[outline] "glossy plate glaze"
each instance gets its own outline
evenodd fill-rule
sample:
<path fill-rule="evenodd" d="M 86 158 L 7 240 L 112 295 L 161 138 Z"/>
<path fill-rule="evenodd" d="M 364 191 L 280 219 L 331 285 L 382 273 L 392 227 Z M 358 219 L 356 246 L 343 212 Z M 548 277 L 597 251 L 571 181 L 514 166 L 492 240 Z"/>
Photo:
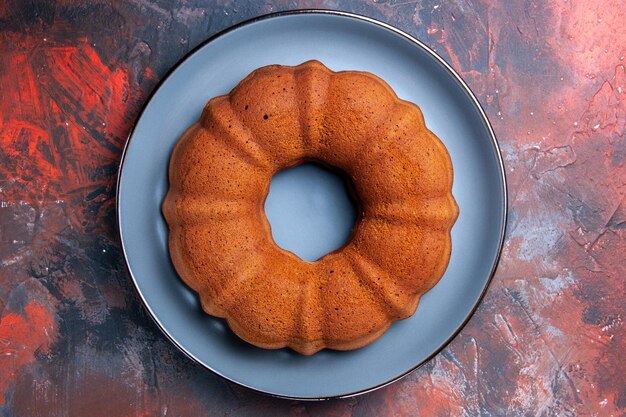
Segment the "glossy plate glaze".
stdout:
<path fill-rule="evenodd" d="M 360 394 L 392 382 L 424 363 L 444 348 L 462 328 L 477 307 L 495 271 L 503 241 L 507 207 L 504 171 L 498 146 L 485 114 L 468 88 L 449 66 L 424 45 L 399 30 L 371 19 L 339 12 L 309 10 L 269 15 L 241 24 L 214 36 L 183 59 L 163 80 L 145 106 L 127 143 L 120 170 L 118 185 L 118 218 L 120 235 L 128 267 L 137 290 L 148 311 L 168 338 L 190 358 L 228 380 L 265 393 L 283 397 L 303 399 L 322 399 Z M 186 128 L 197 120 L 206 101 L 215 96 L 225 94 L 254 69 L 269 64 L 296 65 L 315 58 L 334 70 L 362 70 L 374 73 L 388 82 L 401 98 L 414 102 L 421 107 L 428 127 L 442 140 L 449 150 L 455 170 L 453 193 L 460 208 L 460 216 L 452 231 L 453 250 L 448 270 L 438 285 L 424 296 L 415 315 L 394 325 L 377 341 L 363 348 L 350 352 L 324 351 L 307 358 L 289 350 L 262 350 L 241 341 L 222 322 L 203 313 L 195 293 L 184 285 L 172 267 L 167 248 L 167 227 L 159 209 L 167 189 L 167 172 L 169 157 L 175 143 Z"/>

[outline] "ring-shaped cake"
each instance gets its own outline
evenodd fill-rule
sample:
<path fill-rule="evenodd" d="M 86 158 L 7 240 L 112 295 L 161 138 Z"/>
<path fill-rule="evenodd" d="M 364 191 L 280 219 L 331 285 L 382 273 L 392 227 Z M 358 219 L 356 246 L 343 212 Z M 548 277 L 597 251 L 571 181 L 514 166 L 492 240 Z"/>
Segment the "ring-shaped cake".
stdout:
<path fill-rule="evenodd" d="M 355 71 L 332 72 L 318 61 L 310 61 L 294 67 L 273 65 L 255 70 L 228 94 L 208 101 L 199 120 L 179 139 L 170 161 L 170 187 L 162 206 L 169 228 L 169 248 L 173 264 L 185 283 L 199 294 L 202 307 L 209 315 L 225 318 L 231 329 L 244 340 L 263 348 L 289 347 L 303 354 L 312 354 L 324 348 L 344 350 L 359 348 L 379 338 L 393 322 L 413 315 L 421 296 L 442 279 L 451 255 L 451 229 L 458 216 L 458 207 L 452 195 L 453 170 L 449 154 L 439 139 L 426 128 L 420 109 L 414 104 L 400 99 L 384 81 L 370 73 Z M 357 201 L 359 216 L 347 245 L 312 263 L 276 246 L 263 208 L 273 174 L 306 161 L 317 161 L 343 172 L 351 182 Z"/>

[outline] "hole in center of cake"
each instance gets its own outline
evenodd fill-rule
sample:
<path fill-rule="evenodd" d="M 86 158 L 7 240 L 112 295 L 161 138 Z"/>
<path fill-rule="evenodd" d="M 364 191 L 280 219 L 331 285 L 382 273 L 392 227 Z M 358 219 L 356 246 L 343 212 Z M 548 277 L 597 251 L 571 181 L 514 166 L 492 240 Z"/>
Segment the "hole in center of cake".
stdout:
<path fill-rule="evenodd" d="M 304 163 L 295 167 L 281 171 L 272 178 L 268 195 L 265 204 L 265 212 L 271 227 L 273 239 L 280 247 L 293 253 L 307 261 L 315 261 L 327 254 L 340 248 L 347 243 L 357 219 L 357 204 L 351 197 L 346 181 L 341 175 L 317 163 Z"/>

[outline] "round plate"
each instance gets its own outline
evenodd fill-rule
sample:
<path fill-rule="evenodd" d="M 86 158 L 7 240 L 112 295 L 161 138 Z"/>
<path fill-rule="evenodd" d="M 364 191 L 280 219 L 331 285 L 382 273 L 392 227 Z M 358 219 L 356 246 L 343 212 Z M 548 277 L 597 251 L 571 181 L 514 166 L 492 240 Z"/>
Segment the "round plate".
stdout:
<path fill-rule="evenodd" d="M 467 86 L 445 62 L 419 41 L 388 25 L 368 18 L 341 12 L 307 10 L 269 15 L 238 25 L 211 38 L 187 56 L 165 77 L 145 106 L 127 143 L 120 170 L 117 195 L 119 230 L 128 268 L 140 296 L 150 314 L 167 337 L 190 358 L 228 380 L 268 394 L 296 399 L 322 399 L 354 395 L 375 389 L 406 375 L 442 350 L 467 322 L 479 303 L 495 270 L 503 241 L 507 208 L 505 177 L 499 148 L 487 118 Z M 394 324 L 380 339 L 362 349 L 346 352 L 326 350 L 307 358 L 287 349 L 263 350 L 241 341 L 220 321 L 203 313 L 196 296 L 178 277 L 170 261 L 167 243 L 168 230 L 159 208 L 168 188 L 167 175 L 169 157 L 174 145 L 185 129 L 197 120 L 208 99 L 226 93 L 254 69 L 270 64 L 295 65 L 316 58 L 333 70 L 363 70 L 376 74 L 387 82 L 401 98 L 418 104 L 423 111 L 427 126 L 444 142 L 452 158 L 455 174 L 453 193 L 460 208 L 460 215 L 452 231 L 452 254 L 449 266 L 442 280 L 424 296 L 415 315 Z"/>

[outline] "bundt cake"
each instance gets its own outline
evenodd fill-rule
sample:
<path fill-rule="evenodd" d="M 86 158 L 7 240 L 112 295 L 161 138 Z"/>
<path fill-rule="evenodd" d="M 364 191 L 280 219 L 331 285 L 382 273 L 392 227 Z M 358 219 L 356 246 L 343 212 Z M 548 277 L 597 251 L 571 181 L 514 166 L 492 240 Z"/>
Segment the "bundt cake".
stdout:
<path fill-rule="evenodd" d="M 173 264 L 184 281 L 199 294 L 202 307 L 208 314 L 224 318 L 237 336 L 262 348 L 281 348 L 287 346 L 303 354 L 312 354 L 324 348 L 347 350 L 367 345 L 383 334 L 392 322 L 412 316 L 420 298 L 442 278 L 451 254 L 451 230 L 459 211 L 451 193 L 453 172 L 449 153 L 437 137 L 425 127 L 422 113 L 416 105 L 399 99 L 384 81 L 368 72 L 333 72 L 318 61 L 309 61 L 295 67 L 272 65 L 257 69 L 240 82 L 228 95 L 212 98 L 206 105 L 199 120 L 180 138 L 171 157 L 169 172 L 170 187 L 162 206 L 169 228 L 169 248 Z M 352 181 L 358 201 L 359 218 L 346 245 L 312 263 L 276 246 L 263 208 L 273 174 L 306 161 L 317 161 L 340 170 Z"/>

